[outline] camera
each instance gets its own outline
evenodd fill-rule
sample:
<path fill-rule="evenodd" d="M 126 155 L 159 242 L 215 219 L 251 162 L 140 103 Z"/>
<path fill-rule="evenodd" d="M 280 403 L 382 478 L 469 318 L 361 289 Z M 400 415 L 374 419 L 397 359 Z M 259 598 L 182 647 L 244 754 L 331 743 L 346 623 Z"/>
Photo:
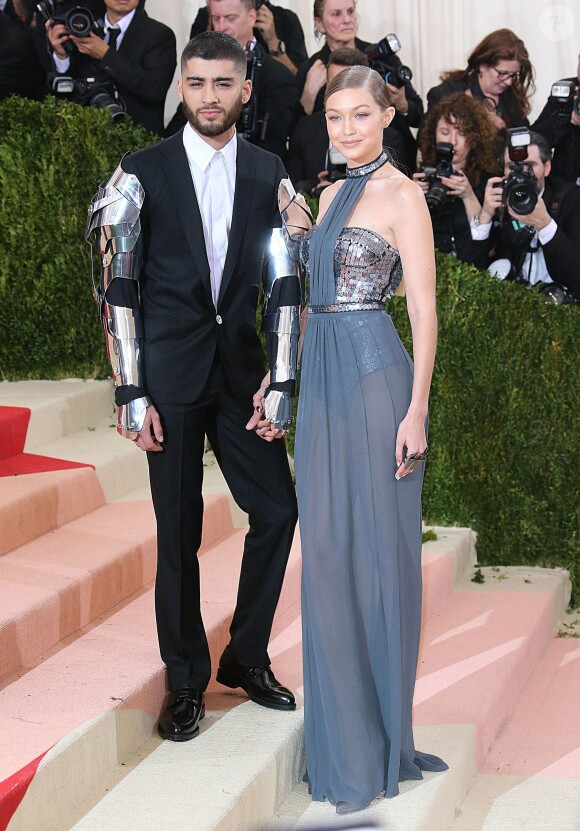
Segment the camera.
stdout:
<path fill-rule="evenodd" d="M 574 81 L 566 80 L 561 80 L 552 85 L 550 94 L 554 101 L 556 106 L 553 113 L 553 117 L 557 124 L 566 125 L 570 122 L 570 119 L 573 112 L 580 116 L 580 97 L 578 94 L 579 90 Z"/>
<path fill-rule="evenodd" d="M 250 43 L 246 46 L 247 71 L 246 78 L 252 82 L 251 96 L 248 102 L 243 106 L 241 115 L 237 125 L 237 131 L 243 138 L 249 141 L 264 141 L 267 134 L 270 112 L 258 117 L 261 88 L 261 81 L 263 62 L 263 52 L 258 45 Z"/>
<path fill-rule="evenodd" d="M 391 57 L 400 50 L 401 46 L 400 41 L 395 33 L 388 34 L 376 44 L 370 46 L 365 49 L 365 53 L 372 68 L 379 72 L 384 78 L 385 82 L 397 88 L 401 88 L 411 81 L 413 76 L 411 69 L 407 66 L 400 64 L 393 67 Z"/>
<path fill-rule="evenodd" d="M 93 77 L 82 79 L 74 79 L 68 76 L 53 74 L 48 75 L 49 84 L 55 95 L 80 105 L 106 109 L 114 122 L 127 117 L 126 106 L 113 83 Z"/>
<path fill-rule="evenodd" d="M 101 22 L 96 21 L 90 9 L 77 5 L 61 15 L 55 14 L 55 7 L 59 4 L 54 0 L 44 0 L 36 5 L 39 12 L 46 21 L 51 21 L 51 26 L 63 24 L 71 35 L 82 38 L 88 37 L 92 32 L 104 38 L 104 29 Z M 64 40 L 62 46 L 69 56 L 77 51 L 74 43 L 70 40 Z"/>
<path fill-rule="evenodd" d="M 343 155 L 332 146 L 331 147 L 328 153 L 327 164 L 328 175 L 327 180 L 332 183 L 333 183 L 346 178 L 346 174 L 347 160 Z"/>
<path fill-rule="evenodd" d="M 445 142 L 436 142 L 436 152 L 437 162 L 436 167 L 425 167 L 421 170 L 425 175 L 429 188 L 426 194 L 426 200 L 429 211 L 433 215 L 439 213 L 445 205 L 447 200 L 448 190 L 447 186 L 442 182 L 442 178 L 448 178 L 454 175 L 461 175 L 452 167 L 452 161 L 454 154 L 454 149 L 451 143 Z"/>
<path fill-rule="evenodd" d="M 506 179 L 493 186 L 502 188 L 502 206 L 508 205 L 516 214 L 523 216 L 530 214 L 536 206 L 538 199 L 537 180 L 530 165 L 525 163 L 530 142 L 530 134 L 528 128 L 524 127 L 507 129 L 507 144 L 510 161 L 510 172 Z"/>

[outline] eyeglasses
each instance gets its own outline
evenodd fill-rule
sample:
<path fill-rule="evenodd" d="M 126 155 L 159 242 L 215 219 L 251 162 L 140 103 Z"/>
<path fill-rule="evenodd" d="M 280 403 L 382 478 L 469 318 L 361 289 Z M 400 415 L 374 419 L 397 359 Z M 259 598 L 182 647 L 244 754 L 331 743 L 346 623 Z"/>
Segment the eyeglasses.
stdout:
<path fill-rule="evenodd" d="M 500 70 L 495 67 L 492 67 L 497 74 L 499 79 L 504 80 L 515 79 L 520 75 L 519 71 L 512 72 L 505 70 Z"/>

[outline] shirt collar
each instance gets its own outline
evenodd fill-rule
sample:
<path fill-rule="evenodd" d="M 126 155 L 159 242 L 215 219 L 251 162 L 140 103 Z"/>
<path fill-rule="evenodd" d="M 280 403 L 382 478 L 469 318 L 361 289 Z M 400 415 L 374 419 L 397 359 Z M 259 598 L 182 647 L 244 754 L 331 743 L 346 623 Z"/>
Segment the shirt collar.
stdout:
<path fill-rule="evenodd" d="M 125 35 L 124 34 L 132 21 L 136 11 L 134 8 L 130 13 L 124 16 L 115 24 L 111 24 L 109 20 L 107 15 L 105 15 L 105 34 L 112 28 L 119 28 L 121 34 Z"/>
<path fill-rule="evenodd" d="M 183 132 L 183 142 L 188 158 L 195 163 L 200 170 L 205 173 L 215 154 L 216 150 L 187 123 Z M 237 154 L 237 135 L 234 133 L 233 137 L 228 142 L 220 151 L 224 157 L 226 168 L 230 171 L 235 169 Z"/>

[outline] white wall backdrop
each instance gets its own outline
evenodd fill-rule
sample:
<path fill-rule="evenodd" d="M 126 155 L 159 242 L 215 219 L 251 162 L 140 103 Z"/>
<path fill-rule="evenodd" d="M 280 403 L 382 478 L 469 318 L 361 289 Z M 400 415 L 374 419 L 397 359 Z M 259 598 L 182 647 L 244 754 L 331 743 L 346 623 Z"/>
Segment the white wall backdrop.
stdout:
<path fill-rule="evenodd" d="M 536 71 L 537 92 L 534 97 L 532 117 L 539 114 L 554 80 L 575 74 L 580 46 L 580 0 L 560 0 L 556 3 L 538 0 L 422 0 L 357 0 L 360 19 L 359 35 L 364 41 L 375 42 L 389 32 L 396 32 L 402 43 L 400 58 L 413 69 L 415 87 L 422 96 L 436 83 L 442 70 L 465 67 L 467 56 L 475 45 L 490 31 L 504 27 L 511 28 L 524 40 Z M 149 15 L 168 24 L 176 33 L 179 53 L 187 41 L 191 24 L 203 0 L 147 0 L 146 8 Z M 277 4 L 293 10 L 300 18 L 305 32 L 307 48 L 310 54 L 319 48 L 313 36 L 312 0 L 276 0 Z M 166 112 L 171 115 L 176 108 L 177 96 L 174 88 L 168 98 Z"/>

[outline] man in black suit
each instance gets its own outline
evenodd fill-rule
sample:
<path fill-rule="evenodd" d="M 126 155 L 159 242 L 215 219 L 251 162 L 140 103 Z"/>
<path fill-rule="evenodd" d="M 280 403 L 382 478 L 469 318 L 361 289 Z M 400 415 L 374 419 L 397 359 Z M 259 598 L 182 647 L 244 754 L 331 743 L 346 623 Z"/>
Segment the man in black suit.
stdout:
<path fill-rule="evenodd" d="M 45 74 L 36 53 L 29 25 L 33 12 L 19 0 L 15 0 L 8 15 L 7 9 L 0 13 L 0 99 L 13 94 L 37 100 L 43 99 L 46 94 Z"/>
<path fill-rule="evenodd" d="M 51 44 L 56 72 L 80 79 L 94 76 L 115 85 L 126 105 L 128 114 L 136 121 L 157 135 L 162 135 L 165 99 L 174 74 L 176 63 L 176 41 L 172 30 L 163 24 L 148 17 L 138 0 L 105 0 L 106 12 L 104 24 L 105 34 L 104 38 L 92 32 L 86 37 L 71 36 L 66 27 L 60 23 L 53 25 L 50 20 L 47 24 L 48 39 Z M 73 54 L 69 56 L 66 46 L 71 41 L 75 48 Z"/>
<path fill-rule="evenodd" d="M 531 128 L 545 137 L 553 149 L 552 172 L 563 179 L 580 185 L 580 112 L 579 108 L 580 94 L 580 53 L 578 54 L 577 77 L 564 78 L 563 83 L 574 85 L 576 100 L 571 113 L 567 120 L 557 114 L 557 99 L 550 95 L 540 115 Z"/>
<path fill-rule="evenodd" d="M 208 31 L 189 42 L 183 53 L 178 88 L 188 123 L 177 135 L 123 158 L 122 165 L 93 201 L 91 228 L 97 230 L 103 257 L 102 311 L 108 335 L 119 409 L 119 431 L 147 453 L 158 534 L 158 566 L 156 584 L 156 614 L 161 656 L 167 667 L 171 696 L 158 725 L 162 737 L 180 742 L 195 737 L 204 713 L 203 695 L 210 678 L 210 655 L 201 615 L 198 552 L 201 540 L 203 508 L 202 491 L 204 442 L 207 435 L 236 502 L 249 514 L 250 529 L 245 542 L 236 608 L 230 628 L 231 642 L 222 655 L 216 679 L 230 688 L 241 687 L 258 705 L 285 710 L 296 708 L 292 693 L 279 684 L 269 668 L 268 642 L 297 518 L 296 502 L 284 442 L 273 440 L 281 434 L 261 416 L 266 386 L 261 347 L 256 331 L 256 309 L 263 257 L 274 226 L 280 224 L 277 198 L 279 181 L 286 175 L 279 159 L 236 136 L 235 125 L 250 93 L 244 50 L 231 37 Z"/>
<path fill-rule="evenodd" d="M 580 187 L 551 175 L 551 150 L 545 138 L 531 131 L 526 164 L 535 176 L 538 195 L 536 206 L 526 215 L 517 214 L 509 205 L 502 209 L 502 177 L 491 177 L 487 183 L 482 210 L 471 222 L 471 233 L 461 247 L 460 258 L 483 269 L 487 268 L 497 276 L 540 288 L 557 302 L 567 302 L 580 299 Z M 508 149 L 504 151 L 504 176 L 510 176 Z"/>
<path fill-rule="evenodd" d="M 270 55 L 280 61 L 295 74 L 299 66 L 308 59 L 303 30 L 299 19 L 295 12 L 269 2 L 256 3 L 257 13 L 256 24 L 254 28 L 254 34 L 259 44 L 268 51 Z M 192 25 L 190 34 L 191 38 L 208 29 L 209 23 L 209 15 L 207 5 L 200 8 Z"/>

